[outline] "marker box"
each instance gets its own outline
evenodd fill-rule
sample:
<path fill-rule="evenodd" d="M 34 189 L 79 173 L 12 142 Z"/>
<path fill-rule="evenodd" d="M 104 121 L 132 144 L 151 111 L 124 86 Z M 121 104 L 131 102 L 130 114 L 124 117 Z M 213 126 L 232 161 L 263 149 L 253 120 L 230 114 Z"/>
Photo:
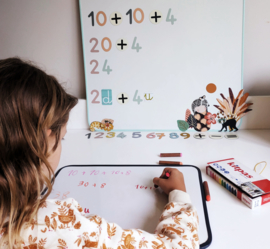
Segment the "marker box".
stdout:
<path fill-rule="evenodd" d="M 265 194 L 270 193 L 270 181 L 244 165 L 237 161 L 233 158 L 227 159 L 213 162 L 209 162 L 208 165 L 241 189 L 244 192 L 251 197 L 261 196 Z"/>
<path fill-rule="evenodd" d="M 260 175 L 237 161 L 233 158 L 222 160 L 213 162 L 209 162 L 207 168 L 207 174 L 213 178 L 228 190 L 240 199 L 244 203 L 251 208 L 262 205 L 270 201 L 270 181 L 264 178 Z"/>

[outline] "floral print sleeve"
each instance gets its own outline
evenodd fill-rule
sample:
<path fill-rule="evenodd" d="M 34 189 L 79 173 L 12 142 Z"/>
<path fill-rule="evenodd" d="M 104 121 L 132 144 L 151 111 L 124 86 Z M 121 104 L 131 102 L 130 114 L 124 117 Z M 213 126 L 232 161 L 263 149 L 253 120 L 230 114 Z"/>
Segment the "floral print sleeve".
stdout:
<path fill-rule="evenodd" d="M 62 249 L 72 248 L 81 249 L 93 248 L 104 249 L 145 249 L 149 248 L 158 249 L 174 249 L 178 248 L 189 249 L 195 249 L 199 248 L 198 228 L 198 217 L 196 212 L 190 201 L 188 194 L 178 190 L 173 190 L 169 196 L 169 202 L 165 207 L 157 226 L 155 233 L 151 234 L 138 229 L 133 229 L 125 230 L 116 224 L 107 222 L 106 220 L 96 215 L 86 215 L 83 211 L 82 207 L 73 199 L 69 198 L 64 200 L 47 200 L 43 207 L 39 209 L 37 220 L 33 220 L 25 225 L 22 232 L 22 237 L 24 240 L 22 243 L 22 249 L 34 248 L 43 249 L 53 248 Z"/>
<path fill-rule="evenodd" d="M 149 248 L 158 249 L 199 249 L 198 224 L 198 219 L 197 212 L 191 204 L 190 199 L 188 194 L 179 190 L 175 190 L 170 193 L 169 202 L 165 207 L 156 229 L 155 234 L 151 234 L 142 230 L 136 229 L 123 230 L 117 224 L 108 223 L 102 219 L 101 228 L 101 234 L 99 240 L 100 249 L 110 249 L 114 248 L 121 249 L 145 249 Z"/>

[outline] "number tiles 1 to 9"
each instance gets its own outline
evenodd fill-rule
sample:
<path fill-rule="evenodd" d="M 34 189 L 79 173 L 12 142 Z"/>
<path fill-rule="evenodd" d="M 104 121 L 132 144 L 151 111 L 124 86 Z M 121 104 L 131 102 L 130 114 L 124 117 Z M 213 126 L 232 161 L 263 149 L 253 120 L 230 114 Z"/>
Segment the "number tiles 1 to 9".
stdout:
<path fill-rule="evenodd" d="M 152 132 L 146 135 L 142 135 L 142 133 L 141 132 L 137 132 L 129 133 L 127 136 L 126 134 L 122 132 L 118 134 L 115 133 L 117 132 L 106 132 L 108 133 L 101 132 L 98 132 L 94 133 L 88 133 L 84 135 L 89 139 L 91 138 L 98 139 L 106 137 L 107 138 L 119 138 L 123 139 L 128 136 L 130 136 L 135 139 L 145 137 L 148 139 L 160 139 L 168 137 L 168 138 L 173 139 L 177 139 L 181 138 L 186 139 L 190 138 L 190 134 L 188 133 L 171 133 L 167 134 L 163 133 L 158 133 Z M 201 133 L 195 133 L 193 137 L 197 139 L 204 139 L 206 138 L 206 134 Z M 224 135 L 218 134 L 207 134 L 212 139 L 222 139 Z M 233 135 L 225 135 L 224 137 L 228 139 L 236 139 L 240 138 L 235 134 L 231 134 Z"/>
<path fill-rule="evenodd" d="M 185 113 L 195 99 L 205 95 L 210 105 L 208 111 L 215 114 L 216 97 L 221 93 L 228 91 L 228 87 L 233 86 L 236 93 L 241 87 L 242 31 L 243 0 L 228 0 L 224 1 L 210 0 L 132 0 L 128 1 L 94 0 L 80 0 L 80 9 L 84 55 L 84 61 L 89 125 L 95 121 L 101 122 L 104 118 L 114 120 L 114 127 L 115 131 L 140 130 L 156 130 L 177 130 L 177 120 L 184 119 Z M 207 92 L 207 85 L 213 82 L 219 92 Z"/>

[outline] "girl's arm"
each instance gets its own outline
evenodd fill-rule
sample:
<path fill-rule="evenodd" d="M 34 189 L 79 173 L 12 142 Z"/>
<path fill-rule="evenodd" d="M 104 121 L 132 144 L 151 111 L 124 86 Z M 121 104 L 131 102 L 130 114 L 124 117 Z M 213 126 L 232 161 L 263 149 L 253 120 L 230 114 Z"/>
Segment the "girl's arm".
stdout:
<path fill-rule="evenodd" d="M 197 212 L 191 204 L 190 198 L 186 191 L 183 174 L 176 169 L 172 168 L 165 168 L 160 177 L 153 179 L 154 184 L 162 188 L 165 193 L 169 195 L 169 203 L 166 205 L 158 223 L 155 234 L 151 234 L 141 230 L 136 229 L 124 230 L 117 225 L 109 223 L 102 219 L 101 230 L 101 234 L 99 240 L 104 248 L 131 249 L 139 248 L 168 249 L 177 248 L 192 249 L 199 248 L 198 227 L 198 219 Z M 166 173 L 169 173 L 170 177 L 165 179 Z"/>
<path fill-rule="evenodd" d="M 122 249 L 145 249 L 149 248 L 158 249 L 174 249 L 178 248 L 189 249 L 199 249 L 198 226 L 198 218 L 197 213 L 193 206 L 191 205 L 189 195 L 183 191 L 177 190 L 173 190 L 169 195 L 169 203 L 166 205 L 158 223 L 155 234 L 151 234 L 147 232 L 137 229 L 133 229 L 125 230 L 113 223 L 108 223 L 103 218 L 101 221 L 101 232 L 99 238 L 99 242 L 100 248 L 105 249 L 113 248 Z"/>

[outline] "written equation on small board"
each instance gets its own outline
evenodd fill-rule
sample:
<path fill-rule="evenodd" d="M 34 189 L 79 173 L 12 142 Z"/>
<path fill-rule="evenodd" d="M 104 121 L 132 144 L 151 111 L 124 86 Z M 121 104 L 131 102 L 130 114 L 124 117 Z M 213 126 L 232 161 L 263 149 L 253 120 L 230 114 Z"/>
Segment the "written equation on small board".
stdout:
<path fill-rule="evenodd" d="M 78 182 L 77 187 L 84 187 L 105 188 L 109 188 L 112 186 L 108 186 L 106 182 L 99 184 L 97 184 L 95 180 L 95 176 L 93 179 L 93 175 L 94 176 L 103 175 L 118 175 L 127 176 L 131 175 L 132 171 L 131 170 L 123 171 L 119 170 L 115 171 L 113 170 L 109 171 L 91 170 L 86 171 L 70 170 L 71 171 L 67 172 L 68 176 L 71 176 L 71 180 L 72 180 L 72 176 L 80 176 L 78 175 L 85 176 L 92 176 L 85 180 L 84 181 L 80 180 Z M 61 192 L 57 191 L 53 191 L 54 198 L 57 198 L 62 199 L 70 197 L 70 191 L 67 191 L 61 194 Z M 154 190 L 154 184 L 149 182 L 148 186 L 140 185 L 141 184 L 134 185 L 135 190 L 136 189 L 145 189 Z"/>

